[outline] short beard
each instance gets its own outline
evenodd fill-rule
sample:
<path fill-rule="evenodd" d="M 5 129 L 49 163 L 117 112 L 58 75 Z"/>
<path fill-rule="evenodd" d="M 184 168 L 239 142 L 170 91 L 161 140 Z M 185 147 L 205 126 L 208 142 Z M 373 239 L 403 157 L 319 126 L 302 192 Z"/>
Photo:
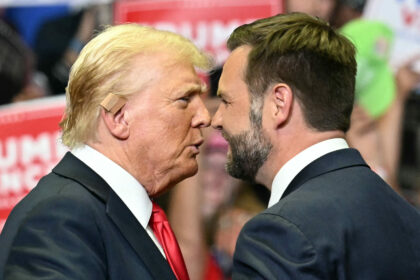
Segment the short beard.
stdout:
<path fill-rule="evenodd" d="M 250 115 L 251 123 L 251 129 L 243 132 L 237 135 L 230 135 L 224 131 L 222 132 L 223 136 L 228 142 L 231 149 L 231 153 L 227 160 L 226 167 L 227 172 L 233 177 L 251 182 L 255 182 L 255 178 L 259 170 L 266 161 L 272 148 L 272 145 L 269 139 L 263 134 L 261 122 L 255 122 L 255 119 L 258 119 L 256 112 L 252 110 Z"/>

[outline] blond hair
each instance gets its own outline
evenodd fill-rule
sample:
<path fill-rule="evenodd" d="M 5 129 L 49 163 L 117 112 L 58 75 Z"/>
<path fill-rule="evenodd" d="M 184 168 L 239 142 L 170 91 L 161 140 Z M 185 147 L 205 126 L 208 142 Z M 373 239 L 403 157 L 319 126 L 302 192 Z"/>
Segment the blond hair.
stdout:
<path fill-rule="evenodd" d="M 189 40 L 177 34 L 135 24 L 124 24 L 109 27 L 100 33 L 85 46 L 71 69 L 68 85 L 66 89 L 66 108 L 65 115 L 60 124 L 63 131 L 62 138 L 63 143 L 69 147 L 73 148 L 95 138 L 96 128 L 100 111 L 99 103 L 110 93 L 122 96 L 129 96 L 139 89 L 130 88 L 125 81 L 131 70 L 131 62 L 137 55 L 154 56 L 169 52 L 174 53 L 174 61 L 189 61 L 196 67 L 207 71 L 211 65 L 209 57 L 202 52 Z"/>

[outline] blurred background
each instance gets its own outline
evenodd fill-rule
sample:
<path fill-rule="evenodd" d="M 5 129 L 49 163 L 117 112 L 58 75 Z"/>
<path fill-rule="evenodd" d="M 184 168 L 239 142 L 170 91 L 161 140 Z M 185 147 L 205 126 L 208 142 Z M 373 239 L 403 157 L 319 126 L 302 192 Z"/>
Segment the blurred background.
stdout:
<path fill-rule="evenodd" d="M 67 150 L 61 144 L 58 124 L 62 116 L 65 104 L 64 95 L 70 69 L 84 45 L 99 31 L 108 25 L 134 22 L 180 33 L 194 41 L 198 46 L 213 55 L 216 67 L 209 73 L 199 73 L 209 88 L 205 101 L 210 112 L 214 113 L 219 103 L 216 97 L 217 86 L 223 64 L 228 55 L 225 43 L 231 32 L 240 24 L 280 13 L 300 11 L 322 18 L 354 43 L 357 50 L 358 74 L 356 80 L 356 100 L 352 117 L 352 126 L 347 136 L 350 145 L 359 149 L 368 163 L 392 188 L 416 207 L 420 208 L 420 1 L 416 0 L 165 0 L 0 0 L 0 231 L 12 207 L 35 186 L 38 180 L 58 162 Z M 264 186 L 252 185 L 230 178 L 225 171 L 227 144 L 217 131 L 210 128 L 204 130 L 206 140 L 199 158 L 201 165 L 197 175 L 183 182 L 159 199 L 167 211 L 185 258 L 191 279 L 230 279 L 233 252 L 238 234 L 245 222 L 267 207 L 269 193 Z"/>

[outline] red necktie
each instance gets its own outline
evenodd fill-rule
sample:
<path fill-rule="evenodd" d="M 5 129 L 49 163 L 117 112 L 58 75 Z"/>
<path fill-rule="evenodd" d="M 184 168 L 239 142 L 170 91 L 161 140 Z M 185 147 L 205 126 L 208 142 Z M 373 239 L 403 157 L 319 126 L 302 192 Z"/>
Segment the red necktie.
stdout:
<path fill-rule="evenodd" d="M 164 250 L 167 259 L 178 280 L 189 280 L 188 272 L 187 271 L 182 254 L 174 234 L 171 228 L 164 212 L 154 201 L 153 206 L 151 218 L 149 224 L 159 242 L 162 246 Z"/>

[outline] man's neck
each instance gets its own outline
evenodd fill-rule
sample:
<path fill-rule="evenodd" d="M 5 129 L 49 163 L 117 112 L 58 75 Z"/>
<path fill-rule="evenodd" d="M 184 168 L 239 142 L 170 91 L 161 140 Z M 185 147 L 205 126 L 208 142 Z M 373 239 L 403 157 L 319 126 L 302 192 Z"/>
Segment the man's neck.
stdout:
<path fill-rule="evenodd" d="M 271 191 L 271 186 L 275 176 L 282 166 L 298 154 L 309 147 L 325 140 L 336 138 L 345 138 L 344 132 L 340 131 L 333 131 L 321 132 L 309 131 L 303 135 L 298 136 L 296 135 L 285 137 L 285 139 L 280 139 L 280 137 L 274 141 L 272 150 L 267 160 L 257 173 L 256 182 L 263 184 Z"/>

